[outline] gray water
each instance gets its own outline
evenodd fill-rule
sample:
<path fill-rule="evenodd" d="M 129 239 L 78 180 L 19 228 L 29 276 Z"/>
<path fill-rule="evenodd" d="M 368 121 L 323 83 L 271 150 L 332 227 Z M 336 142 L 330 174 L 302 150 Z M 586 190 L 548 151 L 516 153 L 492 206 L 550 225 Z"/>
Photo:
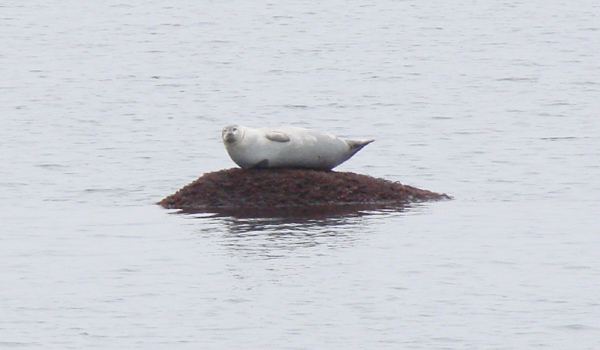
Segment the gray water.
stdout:
<path fill-rule="evenodd" d="M 411 1 L 244 2 L 240 1 L 108 2 L 7 1 L 0 5 L 0 198 L 2 202 L 0 241 L 0 348 L 69 349 L 599 349 L 600 340 L 600 8 L 596 1 L 415 2 Z M 350 138 L 376 138 L 375 142 L 336 170 L 363 173 L 455 196 L 453 201 L 415 204 L 402 211 L 368 211 L 317 219 L 244 219 L 222 216 L 176 214 L 153 204 L 204 173 L 234 167 L 219 139 L 222 126 L 234 123 L 255 127 L 289 125 L 311 128 Z"/>

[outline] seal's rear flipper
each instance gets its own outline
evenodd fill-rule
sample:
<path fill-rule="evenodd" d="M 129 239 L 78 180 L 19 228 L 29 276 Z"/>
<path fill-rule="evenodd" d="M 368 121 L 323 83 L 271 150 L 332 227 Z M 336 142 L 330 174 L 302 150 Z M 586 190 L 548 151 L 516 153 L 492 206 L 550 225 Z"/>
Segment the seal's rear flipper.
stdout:
<path fill-rule="evenodd" d="M 349 146 L 352 153 L 353 154 L 359 151 L 364 147 L 374 141 L 374 139 L 370 139 L 368 140 L 345 140 L 345 141 L 348 145 Z"/>

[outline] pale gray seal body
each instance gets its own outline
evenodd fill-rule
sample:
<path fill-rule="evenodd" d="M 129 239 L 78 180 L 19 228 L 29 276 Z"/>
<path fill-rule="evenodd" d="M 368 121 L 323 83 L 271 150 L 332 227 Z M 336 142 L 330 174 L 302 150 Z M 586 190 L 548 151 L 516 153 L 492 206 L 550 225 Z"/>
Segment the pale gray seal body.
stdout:
<path fill-rule="evenodd" d="M 294 168 L 302 168 L 324 170 L 330 170 L 346 161 L 365 146 L 375 140 L 345 140 L 332 135 L 307 129 L 295 127 L 265 128 L 256 129 L 235 125 L 224 127 L 222 134 L 222 138 L 228 153 L 233 161 L 242 168 L 279 168 L 283 167 Z"/>

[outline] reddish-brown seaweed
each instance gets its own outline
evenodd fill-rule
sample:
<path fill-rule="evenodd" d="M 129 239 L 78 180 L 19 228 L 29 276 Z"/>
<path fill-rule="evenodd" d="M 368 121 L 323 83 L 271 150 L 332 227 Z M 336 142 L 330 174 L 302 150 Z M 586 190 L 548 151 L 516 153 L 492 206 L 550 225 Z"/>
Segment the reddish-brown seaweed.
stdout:
<path fill-rule="evenodd" d="M 252 208 L 299 207 L 326 205 L 385 204 L 406 204 L 411 202 L 450 199 L 448 195 L 435 193 L 394 182 L 365 175 L 348 172 L 322 171 L 301 169 L 248 169 L 232 168 L 219 171 L 207 173 L 175 193 L 161 200 L 158 204 L 166 208 L 188 210 L 214 208 Z"/>

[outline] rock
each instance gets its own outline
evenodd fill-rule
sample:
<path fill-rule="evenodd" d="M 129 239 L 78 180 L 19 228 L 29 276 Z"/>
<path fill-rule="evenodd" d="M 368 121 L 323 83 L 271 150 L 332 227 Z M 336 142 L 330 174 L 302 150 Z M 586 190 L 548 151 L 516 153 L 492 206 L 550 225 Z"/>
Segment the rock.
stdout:
<path fill-rule="evenodd" d="M 414 202 L 451 199 L 450 196 L 416 188 L 395 182 L 349 172 L 344 172 L 292 169 L 247 169 L 234 168 L 205 174 L 193 182 L 157 203 L 165 208 L 197 212 L 214 212 L 228 215 L 237 213 L 246 216 L 253 216 L 257 211 L 277 215 L 291 211 L 304 213 L 308 215 L 317 214 L 325 209 L 329 209 L 338 212 L 344 207 L 342 211 L 364 208 L 386 207 L 392 205 L 404 205 Z"/>

